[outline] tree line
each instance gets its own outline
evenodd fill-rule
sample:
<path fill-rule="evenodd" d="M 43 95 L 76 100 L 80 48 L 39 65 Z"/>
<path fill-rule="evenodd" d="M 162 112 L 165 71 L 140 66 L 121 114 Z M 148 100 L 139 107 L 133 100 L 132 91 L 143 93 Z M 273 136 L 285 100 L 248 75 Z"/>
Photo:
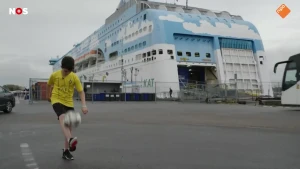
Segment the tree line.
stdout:
<path fill-rule="evenodd" d="M 24 90 L 25 88 L 21 86 L 12 84 L 5 84 L 7 85 L 3 85 L 3 87 L 11 91 L 20 90 Z"/>

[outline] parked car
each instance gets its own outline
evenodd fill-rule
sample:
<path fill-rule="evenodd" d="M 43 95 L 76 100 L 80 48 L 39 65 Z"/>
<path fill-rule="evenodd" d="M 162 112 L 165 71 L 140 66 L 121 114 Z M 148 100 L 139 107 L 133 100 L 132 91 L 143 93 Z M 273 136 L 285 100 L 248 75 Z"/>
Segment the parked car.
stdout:
<path fill-rule="evenodd" d="M 15 98 L 13 93 L 6 89 L 1 86 L 0 87 L 0 111 L 2 111 L 6 113 L 10 113 L 15 106 Z"/>

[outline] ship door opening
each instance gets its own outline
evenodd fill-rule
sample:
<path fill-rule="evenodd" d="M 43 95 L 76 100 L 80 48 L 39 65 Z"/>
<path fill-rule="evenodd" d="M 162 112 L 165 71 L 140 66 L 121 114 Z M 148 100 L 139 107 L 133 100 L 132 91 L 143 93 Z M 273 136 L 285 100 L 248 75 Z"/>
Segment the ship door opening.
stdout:
<path fill-rule="evenodd" d="M 217 83 L 217 78 L 218 80 L 216 73 L 216 68 L 213 66 L 210 67 L 206 66 L 183 66 L 179 65 L 178 68 L 178 73 L 180 85 L 181 87 L 186 85 L 189 84 L 208 84 Z"/>

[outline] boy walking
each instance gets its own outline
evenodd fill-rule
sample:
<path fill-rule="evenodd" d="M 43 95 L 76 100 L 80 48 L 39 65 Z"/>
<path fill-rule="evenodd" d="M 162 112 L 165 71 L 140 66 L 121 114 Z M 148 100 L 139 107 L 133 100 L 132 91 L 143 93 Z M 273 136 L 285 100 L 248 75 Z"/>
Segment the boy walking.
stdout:
<path fill-rule="evenodd" d="M 71 128 L 66 127 L 64 124 L 64 117 L 66 112 L 70 110 L 74 110 L 73 96 L 75 87 L 80 96 L 82 106 L 82 110 L 83 114 L 87 114 L 88 110 L 85 101 L 85 95 L 80 81 L 78 77 L 74 72 L 74 60 L 71 56 L 66 56 L 62 59 L 61 66 L 61 70 L 52 73 L 48 81 L 48 86 L 49 92 L 48 101 L 50 101 L 57 116 L 65 138 L 65 143 L 63 151 L 63 155 L 62 158 L 70 160 L 74 159 L 71 153 L 76 150 L 76 146 L 78 142 L 77 138 L 72 136 L 71 132 Z"/>

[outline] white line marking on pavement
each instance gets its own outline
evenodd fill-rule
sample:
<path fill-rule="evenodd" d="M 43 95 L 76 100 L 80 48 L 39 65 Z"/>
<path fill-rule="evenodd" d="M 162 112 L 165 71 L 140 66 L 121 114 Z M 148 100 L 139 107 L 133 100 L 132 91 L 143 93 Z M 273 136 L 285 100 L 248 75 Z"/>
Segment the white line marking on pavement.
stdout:
<path fill-rule="evenodd" d="M 15 102 L 16 104 L 20 104 L 20 102 L 19 97 L 15 97 Z"/>
<path fill-rule="evenodd" d="M 22 131 L 18 132 L 10 132 L 9 135 L 11 136 L 16 135 L 20 137 L 31 136 L 35 135 L 36 134 L 35 131 Z"/>
<path fill-rule="evenodd" d="M 27 147 L 28 149 L 29 145 L 27 143 L 24 143 L 20 144 L 20 147 L 23 148 Z"/>
<path fill-rule="evenodd" d="M 26 143 L 21 143 L 20 145 L 23 157 L 27 167 L 30 169 L 39 169 L 38 166 L 38 164 L 36 163 L 31 151 L 29 145 Z"/>

